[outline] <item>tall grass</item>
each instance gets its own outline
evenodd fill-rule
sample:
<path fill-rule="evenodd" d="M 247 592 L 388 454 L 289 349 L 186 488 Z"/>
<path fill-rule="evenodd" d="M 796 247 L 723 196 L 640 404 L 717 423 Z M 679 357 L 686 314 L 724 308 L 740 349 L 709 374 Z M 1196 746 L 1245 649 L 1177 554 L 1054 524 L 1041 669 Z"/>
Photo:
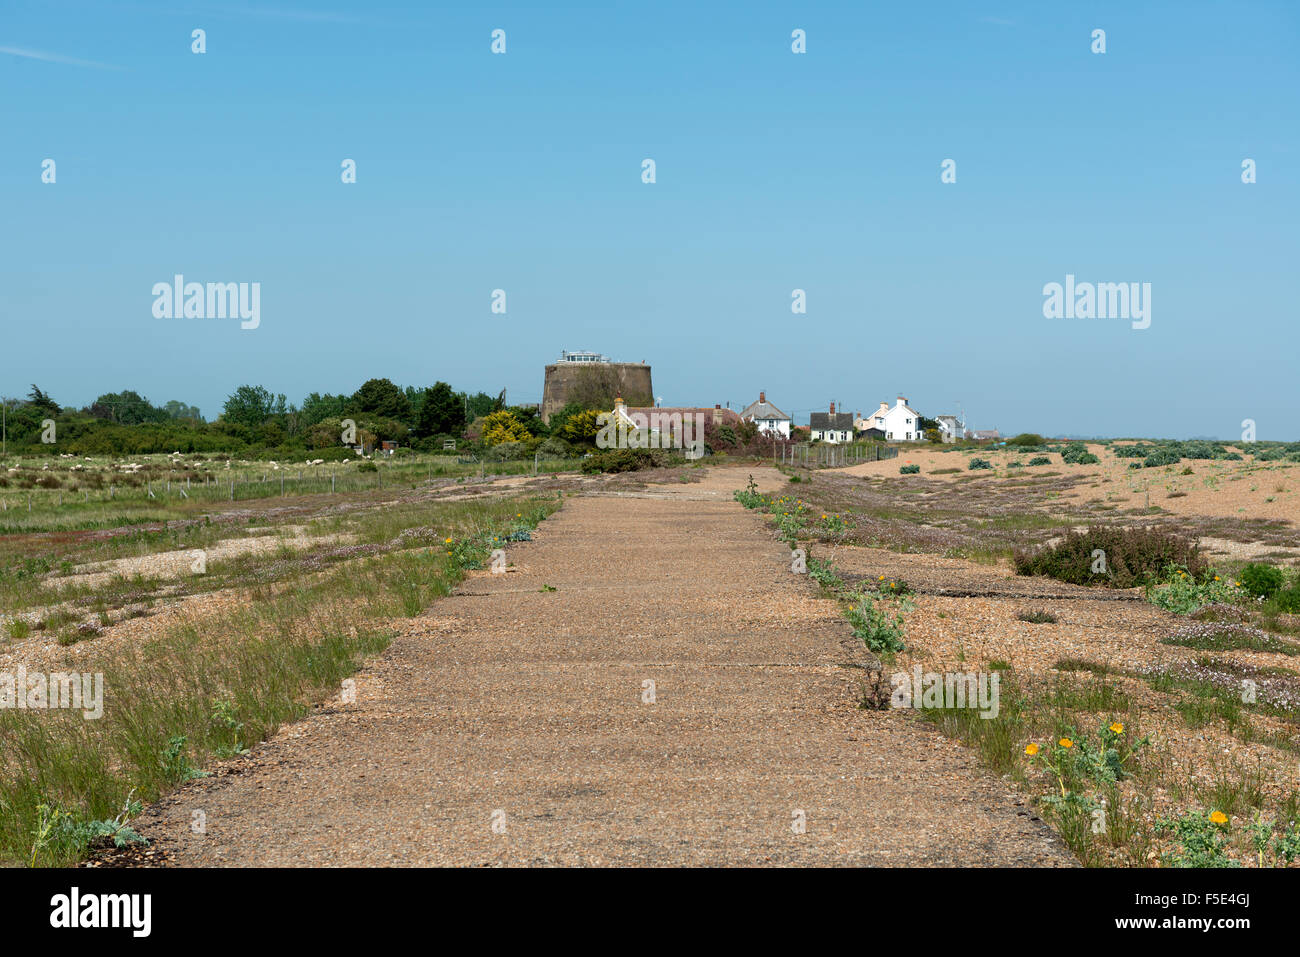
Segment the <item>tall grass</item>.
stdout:
<path fill-rule="evenodd" d="M 294 588 L 267 588 L 258 600 L 221 614 L 172 626 L 151 640 L 114 652 L 111 658 L 79 664 L 79 670 L 104 673 L 104 716 L 86 721 L 79 711 L 0 711 L 0 864 L 69 865 L 85 853 L 89 822 L 112 820 L 133 796 L 150 802 L 193 775 L 193 769 L 262 741 L 284 723 L 300 717 L 351 674 L 363 657 L 384 649 L 393 635 L 392 619 L 414 616 L 452 588 L 468 568 L 481 566 L 496 536 L 525 535 L 559 503 L 516 499 L 426 506 L 424 516 L 457 526 L 456 541 L 369 557 L 302 580 Z M 50 832 L 50 820 L 62 822 Z"/>

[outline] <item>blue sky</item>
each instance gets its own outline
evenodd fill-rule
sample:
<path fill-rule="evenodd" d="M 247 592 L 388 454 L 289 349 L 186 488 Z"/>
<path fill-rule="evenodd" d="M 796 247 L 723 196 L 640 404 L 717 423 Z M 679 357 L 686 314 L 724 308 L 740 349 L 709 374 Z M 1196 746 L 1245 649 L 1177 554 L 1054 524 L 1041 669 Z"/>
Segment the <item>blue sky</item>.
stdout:
<path fill-rule="evenodd" d="M 0 395 L 23 395 L 33 381 L 66 405 L 125 388 L 199 405 L 210 418 L 239 383 L 260 383 L 297 401 L 310 391 L 352 391 L 369 376 L 495 392 L 507 387 L 511 401 L 539 401 L 544 367 L 565 347 L 650 362 L 664 404 L 748 404 L 760 390 L 801 422 L 830 401 L 863 412 L 901 393 L 929 416 L 964 408 L 970 427 L 1060 434 L 1236 437 L 1251 417 L 1261 439 L 1300 439 L 1300 313 L 1294 288 L 1300 242 L 1300 3 L 702 3 L 510 4 L 131 2 L 7 1 L 0 22 Z M 261 327 L 247 331 L 231 320 L 155 319 L 151 287 L 177 273 L 196 281 L 262 283 Z M 1044 319 L 1042 287 L 1070 273 L 1080 281 L 1152 283 L 1152 326 L 1136 331 L 1123 319 Z M 807 290 L 808 313 L 791 314 L 792 289 Z M 1241 183 L 1242 159 L 1256 160 L 1258 183 Z M 507 315 L 490 313 L 495 288 L 507 291 Z M 493 29 L 506 30 L 507 54 L 490 53 Z M 207 53 L 191 53 L 192 29 L 206 29 Z M 807 54 L 790 52 L 794 28 L 807 31 Z M 344 158 L 357 161 L 357 183 L 339 181 Z M 642 159 L 656 160 L 657 183 L 641 183 Z M 940 164 L 955 159 L 957 183 L 940 183 Z M 43 159 L 57 161 L 57 183 L 41 183 Z M 1106 54 L 1090 52 L 1093 29 L 1106 30 Z"/>

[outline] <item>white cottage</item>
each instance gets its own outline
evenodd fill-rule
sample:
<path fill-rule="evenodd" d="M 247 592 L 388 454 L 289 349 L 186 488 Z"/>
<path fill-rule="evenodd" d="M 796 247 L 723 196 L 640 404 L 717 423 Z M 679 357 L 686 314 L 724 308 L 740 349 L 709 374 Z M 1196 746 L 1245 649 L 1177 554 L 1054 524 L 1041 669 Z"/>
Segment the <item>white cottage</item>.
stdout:
<path fill-rule="evenodd" d="M 909 407 L 905 397 L 899 396 L 894 406 L 890 406 L 885 402 L 881 402 L 878 410 L 861 421 L 861 429 L 880 429 L 887 441 L 922 441 L 924 437 L 920 421 L 921 417 L 919 413 Z"/>
<path fill-rule="evenodd" d="M 766 400 L 764 391 L 760 391 L 758 400 L 747 407 L 740 413 L 742 419 L 755 423 L 759 431 L 786 439 L 790 437 L 792 421 L 790 417 Z"/>

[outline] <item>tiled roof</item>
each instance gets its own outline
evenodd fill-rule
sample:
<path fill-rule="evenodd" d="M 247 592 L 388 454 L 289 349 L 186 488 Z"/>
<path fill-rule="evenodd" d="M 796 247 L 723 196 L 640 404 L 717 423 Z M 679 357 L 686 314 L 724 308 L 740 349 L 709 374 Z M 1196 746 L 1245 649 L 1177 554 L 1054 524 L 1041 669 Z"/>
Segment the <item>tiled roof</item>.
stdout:
<path fill-rule="evenodd" d="M 817 430 L 837 430 L 854 431 L 854 416 L 850 413 L 828 413 L 815 412 L 810 414 L 810 429 Z"/>
<path fill-rule="evenodd" d="M 769 419 L 787 420 L 791 418 L 768 401 L 756 401 L 742 411 L 739 415 L 745 419 Z"/>
<path fill-rule="evenodd" d="M 626 410 L 629 415 L 639 413 L 648 417 L 653 414 L 668 415 L 680 414 L 684 416 L 698 413 L 722 422 L 735 424 L 740 422 L 740 417 L 734 410 L 709 407 L 630 407 Z"/>

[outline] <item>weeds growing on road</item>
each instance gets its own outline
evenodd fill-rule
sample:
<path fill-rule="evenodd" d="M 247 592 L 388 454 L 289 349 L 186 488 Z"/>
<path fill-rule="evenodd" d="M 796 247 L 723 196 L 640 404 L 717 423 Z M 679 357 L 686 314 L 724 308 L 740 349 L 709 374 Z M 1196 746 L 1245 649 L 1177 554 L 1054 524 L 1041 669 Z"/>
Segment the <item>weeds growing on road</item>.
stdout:
<path fill-rule="evenodd" d="M 558 505 L 554 502 L 507 500 L 466 503 L 428 503 L 426 517 L 459 529 L 450 542 L 369 556 L 294 582 L 294 587 L 269 588 L 261 599 L 201 620 L 174 625 L 152 639 L 118 649 L 101 660 L 79 661 L 79 668 L 104 673 L 104 716 L 87 722 L 78 711 L 0 711 L 0 862 L 64 865 L 74 862 L 120 813 L 124 796 L 137 794 L 147 802 L 197 774 L 208 760 L 240 753 L 286 722 L 300 717 L 353 671 L 361 658 L 385 648 L 393 633 L 392 619 L 418 614 L 470 569 L 481 565 L 496 542 L 528 532 Z"/>

